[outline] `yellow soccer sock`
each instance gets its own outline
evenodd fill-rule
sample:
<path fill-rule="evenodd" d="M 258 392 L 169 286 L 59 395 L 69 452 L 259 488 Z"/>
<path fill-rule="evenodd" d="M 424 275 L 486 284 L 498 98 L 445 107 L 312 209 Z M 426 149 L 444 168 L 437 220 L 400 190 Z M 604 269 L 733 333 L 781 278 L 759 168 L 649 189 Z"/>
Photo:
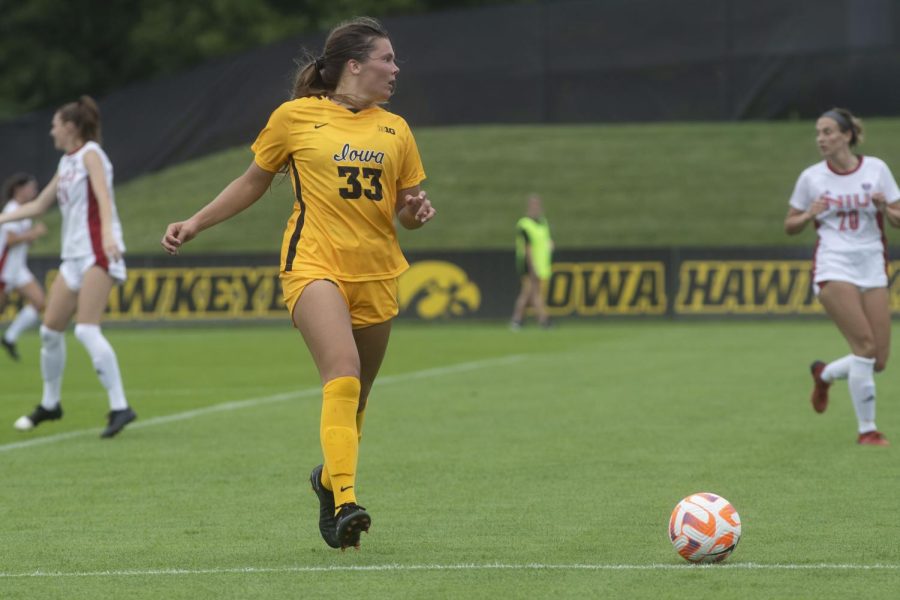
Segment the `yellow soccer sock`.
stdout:
<path fill-rule="evenodd" d="M 331 480 L 327 465 L 323 465 L 320 478 L 321 483 L 325 489 L 332 491 Z M 362 436 L 361 432 L 365 414 L 365 410 L 357 412 L 356 417 L 357 437 L 360 442 Z"/>
<path fill-rule="evenodd" d="M 349 502 L 356 502 L 354 486 L 358 456 L 358 436 L 356 426 L 356 418 L 360 389 L 359 378 L 346 376 L 334 379 L 326 383 L 323 389 L 323 406 L 321 418 L 320 435 L 323 453 L 330 480 L 330 486 L 334 494 L 336 507 Z"/>

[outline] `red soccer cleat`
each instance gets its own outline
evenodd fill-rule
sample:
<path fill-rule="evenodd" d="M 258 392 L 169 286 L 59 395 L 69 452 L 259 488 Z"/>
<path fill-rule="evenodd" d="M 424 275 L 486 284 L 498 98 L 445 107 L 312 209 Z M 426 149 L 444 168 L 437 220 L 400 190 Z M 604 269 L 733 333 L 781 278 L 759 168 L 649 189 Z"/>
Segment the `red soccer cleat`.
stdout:
<path fill-rule="evenodd" d="M 868 432 L 859 434 L 858 439 L 858 444 L 863 445 L 886 446 L 890 445 L 889 441 L 885 438 L 883 434 L 877 431 L 870 431 Z"/>
<path fill-rule="evenodd" d="M 814 387 L 811 396 L 811 402 L 814 409 L 817 413 L 824 413 L 827 408 L 828 402 L 828 391 L 831 384 L 821 379 L 821 374 L 827 364 L 817 360 L 809 367 L 814 381 Z"/>

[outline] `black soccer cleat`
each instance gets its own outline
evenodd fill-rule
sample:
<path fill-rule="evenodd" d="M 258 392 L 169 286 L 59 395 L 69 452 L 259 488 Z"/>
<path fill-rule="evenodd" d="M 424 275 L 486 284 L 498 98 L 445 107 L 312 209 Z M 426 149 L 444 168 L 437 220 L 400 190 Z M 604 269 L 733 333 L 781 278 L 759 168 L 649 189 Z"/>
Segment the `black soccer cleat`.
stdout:
<path fill-rule="evenodd" d="M 364 508 L 354 503 L 347 503 L 340 506 L 339 511 L 336 516 L 336 536 L 342 550 L 351 547 L 360 548 L 360 536 L 363 531 L 368 532 L 371 524 L 371 518 Z"/>
<path fill-rule="evenodd" d="M 17 350 L 16 344 L 8 341 L 4 338 L 0 338 L 0 343 L 6 351 L 12 360 L 18 361 L 20 360 L 20 356 Z"/>
<path fill-rule="evenodd" d="M 49 411 L 39 404 L 31 414 L 27 416 L 23 416 L 16 420 L 14 424 L 15 429 L 22 431 L 28 431 L 34 428 L 42 422 L 47 421 L 58 420 L 62 418 L 63 412 L 60 405 Z"/>
<path fill-rule="evenodd" d="M 129 407 L 125 409 L 110 411 L 107 416 L 108 420 L 107 426 L 100 435 L 101 438 L 111 438 L 118 434 L 127 424 L 135 420 L 137 417 L 136 413 Z"/>
<path fill-rule="evenodd" d="M 318 498 L 320 505 L 319 527 L 321 536 L 328 546 L 335 548 L 340 548 L 341 546 L 337 539 L 336 534 L 337 522 L 336 524 L 334 497 L 333 492 L 325 488 L 321 482 L 321 476 L 323 469 L 323 465 L 319 465 L 312 470 L 309 478 L 312 489 Z"/>

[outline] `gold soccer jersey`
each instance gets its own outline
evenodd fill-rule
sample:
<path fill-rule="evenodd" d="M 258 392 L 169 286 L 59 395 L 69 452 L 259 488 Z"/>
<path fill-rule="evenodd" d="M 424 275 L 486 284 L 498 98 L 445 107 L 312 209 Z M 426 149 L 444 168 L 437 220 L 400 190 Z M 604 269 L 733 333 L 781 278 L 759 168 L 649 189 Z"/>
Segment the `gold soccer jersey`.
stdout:
<path fill-rule="evenodd" d="M 286 102 L 276 109 L 252 146 L 256 164 L 268 172 L 278 172 L 286 164 L 296 198 L 284 235 L 281 254 L 281 271 L 313 276 L 331 275 L 345 281 L 366 281 L 396 277 L 409 267 L 398 246 L 394 222 L 397 191 L 419 185 L 426 178 L 415 141 L 405 120 L 379 107 L 354 112 L 326 98 L 308 97 Z"/>

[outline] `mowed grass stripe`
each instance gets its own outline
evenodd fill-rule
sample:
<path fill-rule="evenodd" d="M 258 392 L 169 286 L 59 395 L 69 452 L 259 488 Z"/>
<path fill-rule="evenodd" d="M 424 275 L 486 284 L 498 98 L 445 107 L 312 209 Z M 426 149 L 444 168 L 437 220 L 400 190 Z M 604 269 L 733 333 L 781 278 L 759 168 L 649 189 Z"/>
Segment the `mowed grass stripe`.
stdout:
<path fill-rule="evenodd" d="M 267 404 L 320 395 L 321 389 L 319 386 L 296 391 L 221 403 L 203 408 L 153 418 L 131 424 L 128 429 L 138 429 L 185 420 L 218 412 L 224 412 L 259 407 Z M 386 385 L 452 374 L 515 363 L 525 358 L 519 354 L 495 359 L 484 360 L 422 370 L 404 374 L 385 376 L 376 381 L 376 385 Z M 88 435 L 97 435 L 101 428 L 90 428 L 0 445 L 0 452 L 5 452 L 58 442 Z"/>
<path fill-rule="evenodd" d="M 288 401 L 140 430 L 108 444 L 88 437 L 1 455 L 5 478 L 0 490 L 0 539 L 4 539 L 3 598 L 267 598 L 348 595 L 366 598 L 729 597 L 742 600 L 768 597 L 867 598 L 896 599 L 900 545 L 894 506 L 896 448 L 863 448 L 855 445 L 855 419 L 845 384 L 836 384 L 827 414 L 815 414 L 809 406 L 809 360 L 846 354 L 846 345 L 831 323 L 816 321 L 674 323 L 642 322 L 563 323 L 554 330 L 509 332 L 503 324 L 397 325 L 381 383 L 416 372 L 421 379 L 381 387 L 372 397 L 361 448 L 360 499 L 375 518 L 360 552 L 334 552 L 318 536 L 318 504 L 305 478 L 319 459 L 318 399 Z M 147 420 L 247 398 L 318 387 L 316 372 L 295 331 L 273 328 L 169 331 L 164 335 L 128 330 L 109 331 L 133 389 L 197 390 L 197 397 L 156 395 L 134 403 Z M 710 568 L 689 566 L 673 550 L 667 534 L 668 516 L 678 499 L 697 491 L 719 492 L 736 506 L 744 523 L 744 537 L 728 562 Z M 40 385 L 36 364 L 23 362 L 21 375 L 9 379 L 12 402 L 0 403 L 1 423 L 11 423 Z M 892 402 L 900 388 L 890 371 L 879 377 L 879 424 L 890 438 L 900 430 L 900 414 Z M 74 351 L 66 385 L 76 394 L 99 388 L 83 352 Z M 94 427 L 106 399 L 73 403 L 64 424 L 73 430 Z M 428 379 L 427 373 L 477 361 L 512 360 L 521 362 Z M 0 444 L 24 439 L 10 428 L 0 432 Z M 37 355 L 36 338 L 23 339 Z"/>
<path fill-rule="evenodd" d="M 521 216 L 527 193 L 542 192 L 557 247 L 635 246 L 798 245 L 811 248 L 815 237 L 811 229 L 801 236 L 785 236 L 781 227 L 791 192 L 802 169 L 820 160 L 814 141 L 813 120 L 761 122 L 469 126 L 414 128 L 428 178 L 424 186 L 438 210 L 438 217 L 422 231 L 399 231 L 403 249 L 512 248 L 515 221 Z M 129 252 L 136 254 L 160 254 L 159 240 L 168 223 L 185 218 L 208 202 L 253 162 L 249 139 L 241 146 L 154 172 L 116 187 L 116 200 Z M 220 226 L 206 231 L 185 248 L 184 254 L 232 252 L 275 253 L 295 198 L 288 178 L 278 176 L 270 192 L 249 209 Z M 866 141 L 859 151 L 884 158 L 896 174 L 900 152 L 900 119 L 866 119 Z M 59 236 L 50 235 L 39 241 L 32 251 L 58 257 Z M 51 231 L 59 229 L 58 211 L 46 218 Z"/>
<path fill-rule="evenodd" d="M 539 563 L 513 564 L 490 563 L 486 564 L 439 564 L 407 565 L 397 564 L 375 565 L 319 566 L 249 567 L 188 569 L 179 568 L 163 569 L 94 571 L 90 572 L 60 572 L 0 573 L 0 578 L 106 577 L 152 576 L 175 576 L 229 574 L 304 573 L 335 572 L 427 571 L 444 571 L 519 570 L 535 571 L 548 570 L 599 571 L 661 571 L 734 570 L 837 570 L 841 571 L 856 570 L 900 570 L 900 565 L 892 564 L 785 564 L 777 563 L 752 563 L 694 564 L 543 564 Z"/>

